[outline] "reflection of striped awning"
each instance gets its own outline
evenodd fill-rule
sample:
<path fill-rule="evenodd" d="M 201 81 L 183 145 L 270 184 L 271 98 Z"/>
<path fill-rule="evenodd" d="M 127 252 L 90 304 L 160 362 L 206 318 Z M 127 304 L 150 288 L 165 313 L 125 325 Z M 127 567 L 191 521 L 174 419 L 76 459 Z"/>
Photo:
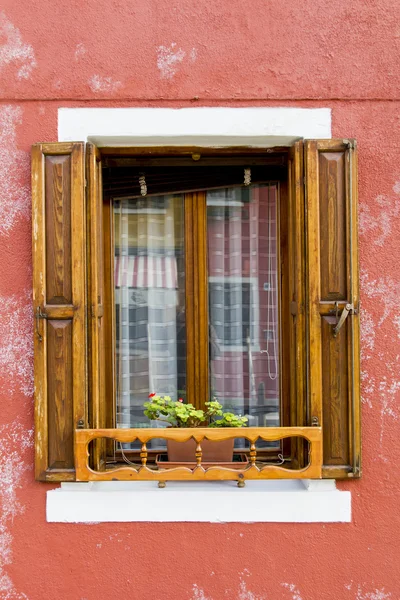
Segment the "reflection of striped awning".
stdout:
<path fill-rule="evenodd" d="M 115 287 L 150 288 L 177 289 L 177 281 L 177 266 L 175 257 L 149 256 L 115 256 Z"/>

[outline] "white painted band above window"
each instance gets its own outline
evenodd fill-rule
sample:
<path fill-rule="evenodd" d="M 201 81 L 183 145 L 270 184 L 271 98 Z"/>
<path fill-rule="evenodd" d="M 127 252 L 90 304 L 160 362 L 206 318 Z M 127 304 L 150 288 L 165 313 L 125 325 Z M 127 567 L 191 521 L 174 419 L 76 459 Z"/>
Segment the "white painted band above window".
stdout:
<path fill-rule="evenodd" d="M 233 108 L 221 107 L 198 107 L 177 109 L 167 108 L 60 108 L 58 112 L 58 133 L 59 141 L 91 141 L 100 146 L 154 146 L 158 145 L 197 146 L 242 146 L 267 147 L 292 145 L 298 138 L 317 139 L 331 138 L 331 110 L 327 108 L 310 109 L 306 108 L 278 107 Z"/>

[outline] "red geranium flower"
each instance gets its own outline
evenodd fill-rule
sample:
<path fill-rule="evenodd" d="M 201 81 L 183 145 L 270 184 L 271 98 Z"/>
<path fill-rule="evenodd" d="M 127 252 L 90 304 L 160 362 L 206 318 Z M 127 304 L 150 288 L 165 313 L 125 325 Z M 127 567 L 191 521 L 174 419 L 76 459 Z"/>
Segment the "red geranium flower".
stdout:
<path fill-rule="evenodd" d="M 150 393 L 148 397 L 151 398 L 157 395 L 155 394 L 157 393 L 151 393 L 151 395 Z"/>
<path fill-rule="evenodd" d="M 178 399 L 179 402 L 183 402 L 183 399 L 181 398 Z"/>

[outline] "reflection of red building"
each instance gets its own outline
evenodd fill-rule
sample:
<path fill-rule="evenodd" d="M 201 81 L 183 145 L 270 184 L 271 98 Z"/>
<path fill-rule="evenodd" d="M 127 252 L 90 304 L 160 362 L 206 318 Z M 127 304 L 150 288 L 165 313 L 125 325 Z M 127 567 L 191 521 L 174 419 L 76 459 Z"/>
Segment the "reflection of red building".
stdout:
<path fill-rule="evenodd" d="M 279 388 L 278 365 L 279 358 L 278 323 L 277 255 L 276 250 L 277 228 L 276 211 L 277 187 L 273 185 L 249 188 L 235 188 L 207 193 L 208 215 L 209 295 L 209 315 L 212 328 L 210 333 L 211 375 L 211 391 L 225 404 L 252 416 L 255 424 L 277 424 L 279 408 Z M 216 339 L 213 345 L 213 335 Z"/>

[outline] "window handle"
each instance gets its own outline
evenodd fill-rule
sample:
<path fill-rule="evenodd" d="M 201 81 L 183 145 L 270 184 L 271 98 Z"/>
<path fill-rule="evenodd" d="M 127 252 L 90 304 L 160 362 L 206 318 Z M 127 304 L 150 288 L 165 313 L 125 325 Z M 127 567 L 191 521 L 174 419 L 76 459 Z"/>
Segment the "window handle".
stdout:
<path fill-rule="evenodd" d="M 353 304 L 346 304 L 342 311 L 342 312 L 338 321 L 336 325 L 333 329 L 333 333 L 334 337 L 336 337 L 344 323 L 349 314 L 354 312 L 354 308 Z M 336 314 L 338 318 L 338 303 L 336 303 Z"/>

